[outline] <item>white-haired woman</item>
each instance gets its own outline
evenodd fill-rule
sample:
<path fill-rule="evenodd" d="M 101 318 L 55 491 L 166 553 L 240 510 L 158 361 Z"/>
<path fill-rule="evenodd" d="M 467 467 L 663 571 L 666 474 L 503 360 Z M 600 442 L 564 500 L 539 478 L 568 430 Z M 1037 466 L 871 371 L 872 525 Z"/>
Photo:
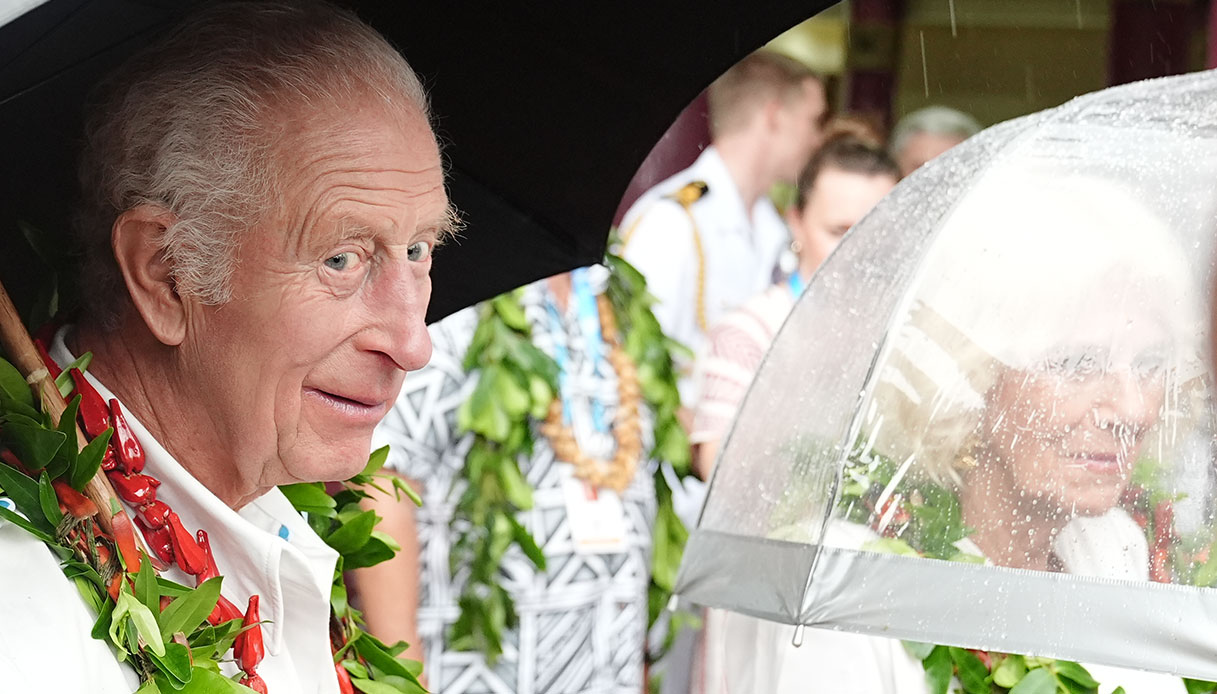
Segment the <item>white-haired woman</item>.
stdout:
<path fill-rule="evenodd" d="M 869 384 L 859 442 L 847 464 L 839 507 L 822 542 L 841 547 L 982 562 L 1008 567 L 1145 581 L 1151 579 L 1151 543 L 1128 509 L 1134 466 L 1152 456 L 1169 456 L 1180 431 L 1196 427 L 1204 413 L 1198 397 L 1199 312 L 1188 266 L 1161 220 L 1112 183 L 1023 172 L 982 179 L 946 221 L 896 322 Z M 810 629 L 802 649 L 789 647 L 789 629 L 737 617 L 736 641 L 725 648 L 770 650 L 778 655 L 728 671 L 728 691 L 780 691 L 805 691 L 809 681 L 824 690 L 883 694 L 928 691 L 923 663 L 897 641 Z M 1104 694 L 1122 686 L 1128 694 L 1184 691 L 1177 678 L 1088 665 Z M 992 665 L 1005 656 L 978 654 Z"/>

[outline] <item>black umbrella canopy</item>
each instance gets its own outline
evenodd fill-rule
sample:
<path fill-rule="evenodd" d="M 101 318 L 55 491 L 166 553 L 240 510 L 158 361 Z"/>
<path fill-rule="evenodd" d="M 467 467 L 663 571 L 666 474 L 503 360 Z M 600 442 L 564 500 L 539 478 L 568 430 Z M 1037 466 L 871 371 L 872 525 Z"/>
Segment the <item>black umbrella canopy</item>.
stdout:
<path fill-rule="evenodd" d="M 714 0 L 691 3 L 426 3 L 365 0 L 345 2 L 400 49 L 430 89 L 436 125 L 450 168 L 450 194 L 468 224 L 461 238 L 436 254 L 430 320 L 536 279 L 601 259 L 612 215 L 633 173 L 680 110 L 727 67 L 781 32 L 832 4 L 831 0 L 760 0 L 748 3 Z M 52 0 L 0 28 L 0 132 L 5 156 L 0 161 L 0 276 L 20 301 L 34 292 L 37 265 L 15 222 L 25 220 L 54 238 L 66 237 L 75 187 L 74 173 L 84 98 L 98 78 L 196 3 L 182 0 Z"/>

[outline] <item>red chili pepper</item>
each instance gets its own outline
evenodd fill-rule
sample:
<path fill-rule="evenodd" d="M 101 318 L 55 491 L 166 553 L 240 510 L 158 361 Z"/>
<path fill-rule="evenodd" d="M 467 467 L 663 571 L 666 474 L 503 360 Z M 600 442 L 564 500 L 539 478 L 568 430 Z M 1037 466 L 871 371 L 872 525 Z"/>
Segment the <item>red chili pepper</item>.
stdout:
<path fill-rule="evenodd" d="M 62 371 L 58 364 L 50 356 L 45 346 L 41 340 L 35 340 L 34 343 L 39 356 L 53 378 L 58 378 Z"/>
<path fill-rule="evenodd" d="M 1158 546 L 1153 549 L 1151 554 L 1150 577 L 1151 581 L 1162 583 L 1171 583 L 1170 571 L 1168 563 L 1168 551 L 1166 547 Z"/>
<path fill-rule="evenodd" d="M 169 506 L 163 502 L 158 500 L 153 501 L 139 507 L 138 512 L 138 516 L 144 520 L 144 525 L 148 528 L 163 528 L 168 521 L 168 516 L 171 512 Z"/>
<path fill-rule="evenodd" d="M 82 399 L 79 411 L 79 419 L 86 433 L 92 438 L 99 436 L 109 427 L 109 412 L 104 400 L 79 369 L 74 368 L 69 371 L 77 392 Z"/>
<path fill-rule="evenodd" d="M 268 690 L 266 684 L 259 675 L 251 670 L 246 672 L 246 678 L 241 681 L 241 684 L 261 694 L 268 694 Z"/>
<path fill-rule="evenodd" d="M 206 619 L 213 626 L 236 619 L 241 619 L 244 617 L 237 607 L 222 595 L 220 595 L 216 606 Z"/>
<path fill-rule="evenodd" d="M 145 454 L 134 433 L 125 419 L 119 402 L 115 399 L 110 399 L 109 405 L 110 422 L 114 429 L 114 435 L 119 461 L 130 475 L 141 472 L 145 463 Z"/>
<path fill-rule="evenodd" d="M 120 509 L 118 513 L 113 514 L 111 521 L 115 543 L 126 565 L 126 571 L 132 573 L 138 573 L 141 565 L 141 557 L 138 551 L 133 527 L 129 516 Z"/>
<path fill-rule="evenodd" d="M 201 583 L 220 574 L 210 547 L 208 535 L 202 528 L 196 532 L 197 543 L 204 553 L 206 560 L 206 565 L 204 569 L 197 577 L 197 583 Z"/>
<path fill-rule="evenodd" d="M 24 466 L 11 450 L 4 448 L 0 450 L 0 461 L 1 461 L 19 470 L 28 474 L 28 470 Z"/>
<path fill-rule="evenodd" d="M 109 472 L 117 469 L 117 458 L 112 446 L 107 446 L 103 454 L 102 462 L 100 466 L 102 470 Z"/>
<path fill-rule="evenodd" d="M 120 571 L 115 573 L 108 586 L 108 593 L 110 597 L 114 602 L 118 601 L 122 579 L 124 574 Z"/>
<path fill-rule="evenodd" d="M 340 694 L 356 694 L 349 673 L 340 661 L 335 666 L 339 687 Z"/>
<path fill-rule="evenodd" d="M 108 478 L 121 498 L 128 503 L 137 506 L 150 504 L 156 500 L 156 489 L 160 484 L 159 480 L 143 474 L 136 474 L 129 476 L 122 474 L 119 470 L 107 473 Z"/>
<path fill-rule="evenodd" d="M 173 598 L 166 596 L 160 596 L 159 601 L 159 606 L 162 613 L 172 602 Z"/>
<path fill-rule="evenodd" d="M 206 568 L 206 557 L 192 535 L 184 528 L 178 515 L 174 512 L 169 513 L 168 527 L 173 546 L 174 553 L 178 566 L 186 573 L 196 576 Z"/>
<path fill-rule="evenodd" d="M 259 614 L 259 597 L 256 593 L 250 597 L 242 624 L 245 629 L 237 637 L 234 643 L 234 654 L 242 670 L 248 673 L 252 673 L 264 656 L 263 638 Z"/>
<path fill-rule="evenodd" d="M 987 651 L 979 650 L 971 650 L 972 653 L 979 659 L 986 669 L 991 670 L 992 666 L 991 654 Z"/>
<path fill-rule="evenodd" d="M 73 488 L 61 479 L 54 479 L 52 484 L 60 503 L 68 513 L 78 520 L 91 517 L 98 513 L 98 508 L 94 502 Z"/>
<path fill-rule="evenodd" d="M 1172 504 L 1168 501 L 1161 501 L 1155 507 L 1153 516 L 1154 524 L 1154 536 L 1155 544 L 1165 547 L 1170 544 L 1174 536 L 1174 517 Z"/>
<path fill-rule="evenodd" d="M 135 521 L 142 531 L 147 542 L 154 554 L 165 564 L 172 564 L 174 560 L 172 541 L 168 527 L 164 526 L 158 528 L 152 527 L 138 514 Z"/>

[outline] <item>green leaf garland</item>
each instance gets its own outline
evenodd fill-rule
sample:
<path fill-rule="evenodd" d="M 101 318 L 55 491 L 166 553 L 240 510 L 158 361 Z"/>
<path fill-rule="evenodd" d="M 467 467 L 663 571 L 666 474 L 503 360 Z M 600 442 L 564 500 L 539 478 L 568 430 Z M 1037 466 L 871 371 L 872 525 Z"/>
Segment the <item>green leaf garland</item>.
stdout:
<path fill-rule="evenodd" d="M 233 641 L 242 628 L 240 618 L 213 627 L 206 621 L 219 599 L 222 577 L 215 577 L 192 589 L 156 575 L 145 554 L 139 572 L 118 583 L 117 600 L 110 598 L 105 577 L 117 570 L 118 552 L 110 541 L 95 536 L 91 521 L 73 525 L 61 510 L 51 481 L 61 479 L 79 490 L 96 474 L 112 430 L 108 430 L 76 453 L 75 416 L 79 398 L 70 403 L 57 429 L 37 409 L 28 387 L 12 378 L 17 369 L 0 357 L 0 446 L 38 475 L 36 479 L 5 463 L 0 463 L 0 493 L 12 501 L 18 512 L 0 506 L 0 520 L 20 527 L 50 547 L 61 558 L 64 575 L 75 583 L 83 599 L 98 615 L 91 636 L 109 642 L 121 661 L 128 661 L 141 677 L 140 694 L 251 692 L 247 687 L 220 674 L 220 661 L 229 659 Z M 330 631 L 343 668 L 362 673 L 354 684 L 363 691 L 421 694 L 426 692 L 417 679 L 422 664 L 398 657 L 405 645 L 386 646 L 362 630 L 360 614 L 346 603 L 342 569 L 373 565 L 392 557 L 398 547 L 390 538 L 374 530 L 376 515 L 359 507 L 359 501 L 367 497 L 366 485 L 382 490 L 377 481 L 391 477 L 377 472 L 387 456 L 387 447 L 373 453 L 364 471 L 341 485 L 341 490 L 331 498 L 321 483 L 291 485 L 282 489 L 298 510 L 306 514 L 311 526 L 340 553 L 332 590 L 334 628 Z M 417 501 L 417 495 L 396 477 L 388 487 Z"/>
<path fill-rule="evenodd" d="M 469 567 L 469 574 L 459 598 L 460 615 L 448 633 L 452 649 L 480 651 L 493 664 L 502 653 L 503 632 L 516 626 L 517 618 L 512 598 L 499 583 L 502 557 L 514 546 L 541 572 L 547 567 L 540 546 L 517 519 L 518 512 L 532 508 L 532 489 L 523 476 L 518 462 L 533 454 L 536 424 L 542 422 L 558 389 L 558 363 L 532 344 L 530 328 L 521 303 L 522 290 L 516 290 L 479 305 L 479 321 L 464 359 L 465 370 L 479 373 L 478 384 L 456 413 L 458 430 L 473 433 L 473 442 L 457 480 L 464 488 L 454 511 L 452 529 L 457 538 L 450 553 L 451 568 Z M 646 291 L 643 276 L 623 259 L 609 254 L 604 262 L 610 271 L 607 294 L 627 354 L 636 365 L 643 398 L 653 413 L 655 446 L 648 454 L 650 459 L 668 463 L 682 478 L 690 473 L 689 441 L 677 418 L 680 402 L 672 353 L 685 349 L 665 336 L 651 310 L 654 299 Z M 657 513 L 653 536 L 652 576 L 648 596 L 650 625 L 668 602 L 688 532 L 672 507 L 672 494 L 661 468 L 654 472 Z"/>

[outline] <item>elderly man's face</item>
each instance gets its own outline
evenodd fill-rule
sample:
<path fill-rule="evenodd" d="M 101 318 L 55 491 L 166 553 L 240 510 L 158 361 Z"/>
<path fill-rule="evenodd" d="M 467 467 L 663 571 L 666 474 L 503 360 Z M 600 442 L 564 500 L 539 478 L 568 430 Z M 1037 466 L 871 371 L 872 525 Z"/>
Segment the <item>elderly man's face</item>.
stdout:
<path fill-rule="evenodd" d="M 446 225 L 448 207 L 438 152 L 430 128 L 418 112 L 390 117 L 380 107 L 352 108 L 342 114 L 317 115 L 287 132 L 279 156 L 286 174 L 283 212 L 244 236 L 238 255 L 231 302 L 216 307 L 196 306 L 190 315 L 190 337 L 181 352 L 190 377 L 198 384 L 198 406 L 222 454 L 232 455 L 242 472 L 261 469 L 260 482 L 272 485 L 299 480 L 341 479 L 358 472 L 367 460 L 372 430 L 393 403 L 407 371 L 420 368 L 430 359 L 431 345 L 424 321 L 430 290 L 431 251 Z"/>

